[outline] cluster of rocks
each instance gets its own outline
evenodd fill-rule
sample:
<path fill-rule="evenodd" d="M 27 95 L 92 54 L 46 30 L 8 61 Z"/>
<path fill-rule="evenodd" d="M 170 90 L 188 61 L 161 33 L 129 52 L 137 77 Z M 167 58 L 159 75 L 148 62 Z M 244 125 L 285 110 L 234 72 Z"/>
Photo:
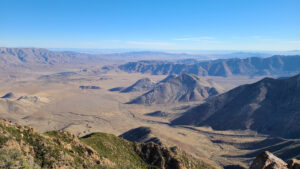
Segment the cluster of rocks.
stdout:
<path fill-rule="evenodd" d="M 266 151 L 262 153 L 255 158 L 250 167 L 250 169 L 300 169 L 300 160 L 294 159 L 288 160 L 290 161 L 285 162 L 281 159 L 277 157 L 271 153 L 267 151 Z"/>

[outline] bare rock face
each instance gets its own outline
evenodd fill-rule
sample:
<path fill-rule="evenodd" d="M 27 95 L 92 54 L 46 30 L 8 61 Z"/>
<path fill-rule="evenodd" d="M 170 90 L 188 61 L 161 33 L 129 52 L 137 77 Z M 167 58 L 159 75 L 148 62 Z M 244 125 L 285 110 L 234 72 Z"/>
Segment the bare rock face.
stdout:
<path fill-rule="evenodd" d="M 265 151 L 255 158 L 253 162 L 250 167 L 250 169 L 287 169 L 287 163 L 286 163 L 282 160 L 271 153 L 267 151 Z"/>
<path fill-rule="evenodd" d="M 149 164 L 156 166 L 162 169 L 186 169 L 182 162 L 177 155 L 177 153 L 170 150 L 169 148 L 165 147 L 161 147 L 158 145 L 152 142 L 151 142 L 147 144 L 142 144 L 142 146 L 136 148 L 136 151 L 142 158 L 144 160 Z"/>
<path fill-rule="evenodd" d="M 288 168 L 291 169 L 300 169 L 300 160 L 294 159 L 292 159 L 288 161 Z"/>

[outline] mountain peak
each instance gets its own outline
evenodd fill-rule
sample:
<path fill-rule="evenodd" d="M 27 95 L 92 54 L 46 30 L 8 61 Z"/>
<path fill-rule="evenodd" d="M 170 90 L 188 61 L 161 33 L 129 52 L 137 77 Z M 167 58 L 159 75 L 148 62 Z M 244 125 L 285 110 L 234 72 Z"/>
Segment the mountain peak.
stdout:
<path fill-rule="evenodd" d="M 171 75 L 167 77 L 161 81 L 151 90 L 144 94 L 129 102 L 129 104 L 159 104 L 179 102 L 198 101 L 208 98 L 208 97 L 216 95 L 222 92 L 222 89 L 217 85 L 200 78 L 195 75 L 187 74 L 183 74 L 179 75 Z"/>
<path fill-rule="evenodd" d="M 173 124 L 178 124 L 202 126 L 210 126 L 214 129 L 219 130 L 223 130 L 250 129 L 261 133 L 288 138 L 295 138 L 300 137 L 300 128 L 296 117 L 300 117 L 300 86 L 299 75 L 297 75 L 292 77 L 283 79 L 278 79 L 266 78 L 253 84 L 243 85 L 233 89 L 191 109 L 178 118 L 172 121 Z"/>

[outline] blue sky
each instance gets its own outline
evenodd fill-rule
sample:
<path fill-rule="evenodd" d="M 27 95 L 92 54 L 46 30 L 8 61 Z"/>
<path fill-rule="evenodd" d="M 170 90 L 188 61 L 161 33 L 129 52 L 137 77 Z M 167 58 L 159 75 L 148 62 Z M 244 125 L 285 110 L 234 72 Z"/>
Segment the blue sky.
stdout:
<path fill-rule="evenodd" d="M 0 0 L 0 46 L 9 47 L 34 47 L 57 48 L 107 48 L 152 49 L 183 50 L 300 50 L 300 0 Z"/>

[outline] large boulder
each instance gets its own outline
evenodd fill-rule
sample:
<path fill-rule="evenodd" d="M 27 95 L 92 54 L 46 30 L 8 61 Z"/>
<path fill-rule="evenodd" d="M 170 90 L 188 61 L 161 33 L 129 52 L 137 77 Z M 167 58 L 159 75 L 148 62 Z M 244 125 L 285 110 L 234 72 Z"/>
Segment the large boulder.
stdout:
<path fill-rule="evenodd" d="M 255 158 L 250 167 L 250 169 L 287 169 L 287 163 L 286 163 L 282 160 L 271 153 L 267 151 L 265 151 Z"/>
<path fill-rule="evenodd" d="M 294 159 L 292 159 L 288 161 L 288 168 L 291 169 L 300 169 L 300 160 Z"/>

